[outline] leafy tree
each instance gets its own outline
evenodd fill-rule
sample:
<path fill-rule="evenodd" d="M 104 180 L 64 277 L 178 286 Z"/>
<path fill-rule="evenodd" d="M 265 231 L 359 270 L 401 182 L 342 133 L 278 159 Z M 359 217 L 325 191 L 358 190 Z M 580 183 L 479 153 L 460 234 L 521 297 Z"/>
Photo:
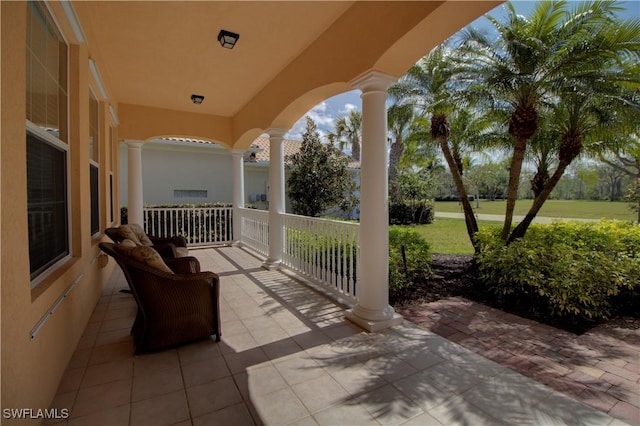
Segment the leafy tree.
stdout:
<path fill-rule="evenodd" d="M 360 159 L 362 133 L 361 129 L 362 123 L 362 112 L 356 109 L 351 109 L 347 117 L 343 116 L 338 119 L 334 128 L 334 132 L 329 132 L 328 137 L 330 143 L 341 151 L 347 146 L 351 146 L 351 156 L 353 160 L 359 161 Z"/>
<path fill-rule="evenodd" d="M 297 214 L 314 217 L 335 206 L 345 209 L 350 208 L 350 203 L 354 198 L 355 185 L 352 174 L 348 169 L 349 157 L 343 155 L 334 147 L 321 143 L 316 124 L 311 118 L 307 117 L 305 130 L 300 151 L 288 157 L 290 164 L 290 176 L 288 180 L 287 191 L 291 200 L 293 212 Z"/>
<path fill-rule="evenodd" d="M 390 197 L 393 202 L 398 202 L 400 199 L 400 185 L 399 180 L 400 164 L 404 153 L 407 137 L 411 126 L 415 119 L 414 106 L 410 103 L 399 101 L 392 104 L 387 111 L 389 132 L 391 136 L 391 143 L 389 155 L 389 171 L 388 176 Z"/>

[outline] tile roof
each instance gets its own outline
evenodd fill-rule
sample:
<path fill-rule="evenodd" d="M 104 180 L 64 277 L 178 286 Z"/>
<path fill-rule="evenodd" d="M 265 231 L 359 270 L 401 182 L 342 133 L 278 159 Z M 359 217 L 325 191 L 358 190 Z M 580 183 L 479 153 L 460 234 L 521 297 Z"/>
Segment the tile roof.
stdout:
<path fill-rule="evenodd" d="M 268 163 L 270 159 L 270 141 L 268 137 L 264 136 L 260 136 L 254 140 L 249 151 L 255 153 L 255 159 L 245 160 L 249 162 L 262 163 Z M 285 158 L 298 152 L 300 149 L 302 141 L 299 140 L 283 139 L 283 148 Z M 213 145 L 218 145 L 214 142 L 205 140 L 186 138 L 171 137 L 162 139 L 166 140 L 184 142 L 197 143 Z M 351 160 L 348 167 L 352 169 L 360 169 L 360 161 Z"/>

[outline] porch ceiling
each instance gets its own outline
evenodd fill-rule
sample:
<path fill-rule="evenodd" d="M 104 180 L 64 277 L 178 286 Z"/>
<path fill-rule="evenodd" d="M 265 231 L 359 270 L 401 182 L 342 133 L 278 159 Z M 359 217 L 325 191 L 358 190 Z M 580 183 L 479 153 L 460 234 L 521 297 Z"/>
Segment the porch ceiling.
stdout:
<path fill-rule="evenodd" d="M 121 122 L 119 133 L 121 138 L 145 140 L 156 136 L 189 136 L 212 140 L 233 148 L 247 148 L 252 140 L 269 127 L 288 128 L 309 109 L 326 98 L 351 89 L 351 81 L 371 69 L 397 76 L 401 75 L 420 57 L 464 25 L 497 5 L 498 0 L 468 2 L 448 1 L 304 1 L 228 1 L 170 1 L 106 2 L 74 1 L 73 5 L 87 40 L 90 58 L 96 61 L 109 95 L 108 102 L 116 108 Z M 240 33 L 239 41 L 233 50 L 221 48 L 216 38 L 221 29 Z M 189 98 L 193 94 L 205 95 L 204 103 L 195 106 Z M 60 6 L 53 6 L 60 13 Z"/>

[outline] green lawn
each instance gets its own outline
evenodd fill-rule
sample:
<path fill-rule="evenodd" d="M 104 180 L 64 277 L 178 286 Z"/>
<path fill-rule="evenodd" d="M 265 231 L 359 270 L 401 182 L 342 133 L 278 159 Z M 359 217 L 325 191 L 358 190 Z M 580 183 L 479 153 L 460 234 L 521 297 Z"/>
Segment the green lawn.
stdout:
<path fill-rule="evenodd" d="M 426 225 L 417 225 L 413 228 L 422 235 L 429 243 L 433 253 L 456 254 L 473 254 L 473 248 L 468 237 L 464 220 L 460 219 L 440 218 L 435 218 L 433 223 Z M 478 221 L 478 225 L 481 229 L 490 226 L 501 226 L 501 222 L 493 221 Z"/>
<path fill-rule="evenodd" d="M 636 220 L 637 215 L 629 207 L 629 203 L 621 202 L 593 201 L 563 200 L 548 200 L 543 206 L 538 216 L 568 218 L 605 219 Z M 473 201 L 474 210 L 479 214 L 495 214 L 502 215 L 504 214 L 506 202 L 503 200 L 496 201 L 480 200 L 480 207 L 475 209 L 476 203 Z M 435 212 L 462 212 L 459 202 L 435 202 Z M 524 216 L 527 212 L 532 204 L 532 200 L 518 200 L 515 207 L 515 215 Z"/>

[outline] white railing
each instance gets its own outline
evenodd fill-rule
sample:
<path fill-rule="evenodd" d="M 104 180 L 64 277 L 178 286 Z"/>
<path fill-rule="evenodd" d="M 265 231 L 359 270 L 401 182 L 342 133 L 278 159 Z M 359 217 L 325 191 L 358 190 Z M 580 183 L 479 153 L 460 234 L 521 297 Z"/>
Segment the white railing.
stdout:
<path fill-rule="evenodd" d="M 358 237 L 359 225 L 354 223 L 284 214 L 283 219 L 284 234 L 283 255 L 283 264 L 303 276 L 335 293 L 350 302 L 355 303 L 357 283 L 359 252 Z"/>
<path fill-rule="evenodd" d="M 145 231 L 151 235 L 158 237 L 168 237 L 178 235 L 184 236 L 190 246 L 231 243 L 233 239 L 232 224 L 232 207 L 190 207 L 188 208 L 143 208 Z"/>
<path fill-rule="evenodd" d="M 254 209 L 240 208 L 241 232 L 240 241 L 242 245 L 249 248 L 266 257 L 268 256 L 268 211 Z"/>
<path fill-rule="evenodd" d="M 287 214 L 282 214 L 283 236 L 283 248 L 282 259 L 284 266 L 339 296 L 349 302 L 355 303 L 356 299 L 359 253 L 358 237 L 359 225 L 354 223 Z M 230 243 L 239 239 L 242 246 L 248 248 L 265 257 L 269 256 L 269 215 L 267 210 L 240 208 L 241 234 L 239 238 L 233 236 L 232 207 L 191 207 L 189 208 L 145 208 L 143 212 L 146 232 L 157 237 L 180 235 L 184 236 L 190 246 Z"/>

